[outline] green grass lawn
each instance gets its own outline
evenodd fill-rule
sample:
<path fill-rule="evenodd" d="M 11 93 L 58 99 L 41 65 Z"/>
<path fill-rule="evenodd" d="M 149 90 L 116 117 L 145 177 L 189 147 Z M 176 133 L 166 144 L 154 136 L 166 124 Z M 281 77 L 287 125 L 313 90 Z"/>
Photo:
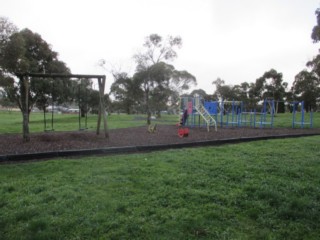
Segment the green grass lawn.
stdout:
<path fill-rule="evenodd" d="M 139 154 L 102 157 L 87 157 L 79 159 L 61 159 L 21 164 L 0 165 L 0 239 L 199 239 L 320 239 L 320 222 L 319 218 L 320 208 L 320 136 L 292 139 L 271 140 L 216 147 L 194 148 Z"/>
<path fill-rule="evenodd" d="M 142 115 L 112 114 L 107 117 L 108 129 L 125 128 L 129 127 L 142 126 L 146 126 L 146 115 Z M 21 112 L 16 112 L 0 111 L 0 133 L 22 133 L 22 116 Z M 77 114 L 54 114 L 54 118 L 53 127 L 55 131 L 75 131 L 79 130 L 79 119 Z M 30 120 L 29 127 L 31 133 L 44 131 L 44 118 L 43 113 L 30 113 Z M 164 115 L 160 118 L 152 121 L 152 123 L 163 124 L 176 124 L 178 121 L 178 116 L 174 115 Z M 87 126 L 88 130 L 95 131 L 97 127 L 97 115 L 88 115 L 87 122 Z M 51 129 L 51 114 L 47 114 L 47 125 L 48 129 Z M 85 127 L 85 118 L 81 118 L 81 128 Z M 103 128 L 103 123 L 100 127 Z"/>

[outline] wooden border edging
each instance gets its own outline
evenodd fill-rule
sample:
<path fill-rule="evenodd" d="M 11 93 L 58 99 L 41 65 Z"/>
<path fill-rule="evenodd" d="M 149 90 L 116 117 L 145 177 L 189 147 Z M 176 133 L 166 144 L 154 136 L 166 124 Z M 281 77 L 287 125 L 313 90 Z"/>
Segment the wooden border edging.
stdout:
<path fill-rule="evenodd" d="M 256 141 L 277 139 L 292 138 L 304 137 L 315 136 L 320 135 L 319 133 L 310 133 L 308 134 L 298 134 L 286 135 L 270 136 L 250 137 L 234 138 L 218 140 L 201 141 L 184 143 L 169 144 L 153 145 L 149 146 L 147 145 L 137 146 L 115 147 L 96 149 L 72 150 L 62 151 L 46 152 L 34 153 L 20 154 L 16 154 L 0 155 L 0 163 L 8 163 L 24 161 L 37 160 L 51 159 L 61 157 L 63 158 L 68 157 L 84 156 L 101 155 L 106 155 L 123 154 L 145 152 L 159 151 L 163 150 L 185 148 L 193 147 L 212 146 L 218 146 L 227 144 L 231 144 Z"/>

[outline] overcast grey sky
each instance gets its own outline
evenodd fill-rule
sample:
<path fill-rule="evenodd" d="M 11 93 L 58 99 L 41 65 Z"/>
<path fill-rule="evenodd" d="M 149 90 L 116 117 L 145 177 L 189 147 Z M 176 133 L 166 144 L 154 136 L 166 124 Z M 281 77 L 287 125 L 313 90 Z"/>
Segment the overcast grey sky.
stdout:
<path fill-rule="evenodd" d="M 305 68 L 305 63 L 318 53 L 319 44 L 313 44 L 310 36 L 313 27 L 316 23 L 315 10 L 320 7 L 320 0 L 89 0 L 1 0 L 0 15 L 7 17 L 20 29 L 27 28 L 40 34 L 45 41 L 52 45 L 53 50 L 59 52 L 59 59 L 65 62 L 74 74 L 107 74 L 108 89 L 114 80 L 107 72 L 97 66 L 99 59 L 105 59 L 109 70 L 114 68 L 133 73 L 135 66 L 132 56 L 141 49 L 145 37 L 154 32 L 162 36 L 177 35 L 182 36 L 183 46 L 178 52 L 178 57 L 172 64 L 179 70 L 186 70 L 196 76 L 198 83 L 197 88 L 201 88 L 211 95 L 214 90 L 212 81 L 220 77 L 228 84 L 238 84 L 245 81 L 253 82 L 265 72 L 273 68 L 282 73 L 286 82 L 292 83 L 296 74 Z"/>

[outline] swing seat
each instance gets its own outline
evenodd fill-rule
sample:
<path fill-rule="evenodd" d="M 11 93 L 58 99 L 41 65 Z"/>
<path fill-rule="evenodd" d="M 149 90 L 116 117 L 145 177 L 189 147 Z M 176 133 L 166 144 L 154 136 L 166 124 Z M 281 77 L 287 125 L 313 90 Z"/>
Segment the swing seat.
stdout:
<path fill-rule="evenodd" d="M 45 129 L 44 132 L 52 132 L 56 130 L 53 129 Z"/>
<path fill-rule="evenodd" d="M 155 133 L 157 130 L 157 124 L 151 125 L 151 123 L 148 127 L 148 132 L 151 133 Z"/>

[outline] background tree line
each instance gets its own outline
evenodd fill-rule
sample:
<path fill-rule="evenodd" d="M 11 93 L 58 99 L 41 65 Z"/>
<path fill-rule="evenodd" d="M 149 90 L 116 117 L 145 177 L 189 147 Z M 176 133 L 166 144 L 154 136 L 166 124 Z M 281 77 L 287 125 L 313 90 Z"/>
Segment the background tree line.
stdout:
<path fill-rule="evenodd" d="M 71 74 L 65 63 L 58 59 L 58 53 L 53 51 L 48 43 L 38 34 L 26 29 L 19 31 L 17 27 L 6 18 L 0 16 L 0 100 L 2 106 L 18 106 L 22 112 L 26 112 L 24 108 L 28 106 L 28 113 L 35 106 L 44 111 L 51 105 L 65 105 L 73 103 L 78 105 L 83 115 L 89 108 L 95 113 L 99 103 L 98 91 L 92 88 L 92 82 L 88 80 L 75 81 L 70 79 L 28 78 L 30 88 L 25 93 L 24 81 L 21 73 L 50 73 Z M 150 123 L 151 112 L 156 112 L 159 116 L 161 111 L 166 109 L 168 105 L 173 106 L 177 104 L 177 100 L 182 91 L 189 89 L 190 85 L 197 83 L 194 76 L 186 71 L 177 70 L 174 66 L 169 63 L 177 57 L 176 49 L 182 46 L 182 38 L 169 36 L 166 40 L 156 34 L 150 34 L 143 43 L 144 50 L 134 56 L 137 67 L 133 77 L 123 72 L 113 72 L 114 81 L 110 92 L 115 100 L 111 102 L 108 93 L 105 97 L 107 111 L 123 111 L 127 113 L 142 112 L 147 114 L 147 122 Z M 23 102 L 24 94 L 28 94 L 28 105 Z"/>
<path fill-rule="evenodd" d="M 245 82 L 235 85 L 227 85 L 223 79 L 218 78 L 211 83 L 216 87 L 212 96 L 201 89 L 195 90 L 189 94 L 191 95 L 197 94 L 208 100 L 220 100 L 222 99 L 232 101 L 232 100 L 245 102 L 247 109 L 254 109 L 265 99 L 273 99 L 276 103 L 276 112 L 284 112 L 286 107 L 288 107 L 290 111 L 290 106 L 285 106 L 284 102 L 288 103 L 296 101 L 304 101 L 304 105 L 307 111 L 319 111 L 320 107 L 320 54 L 317 54 L 311 61 L 306 62 L 306 68 L 300 71 L 296 76 L 290 89 L 288 87 L 288 83 L 284 81 L 282 73 L 278 72 L 274 69 L 271 69 L 265 72 L 261 77 L 257 78 L 255 82 Z M 320 8 L 315 11 L 317 23 L 312 30 L 311 37 L 314 43 L 318 43 L 320 40 Z"/>
<path fill-rule="evenodd" d="M 19 107 L 23 113 L 24 106 L 22 94 L 28 94 L 28 110 L 29 114 L 34 107 L 38 107 L 41 110 L 46 111 L 49 106 L 58 105 L 78 105 L 83 116 L 87 110 L 97 111 L 99 103 L 99 95 L 98 91 L 92 88 L 92 82 L 83 78 L 79 81 L 68 79 L 33 78 L 27 79 L 30 81 L 28 93 L 24 93 L 23 80 L 20 73 L 50 73 L 71 74 L 70 70 L 65 63 L 58 59 L 58 53 L 52 50 L 50 45 L 37 34 L 28 29 L 24 29 L 19 31 L 17 27 L 5 17 L 0 17 L 0 104 L 5 107 Z M 108 101 L 108 94 L 105 99 Z"/>
<path fill-rule="evenodd" d="M 64 79 L 48 79 L 30 78 L 30 88 L 26 94 L 23 88 L 23 80 L 20 76 L 21 73 L 29 72 L 36 73 L 56 73 L 69 74 L 70 70 L 65 63 L 58 59 L 58 53 L 52 50 L 50 45 L 37 34 L 28 29 L 19 30 L 14 24 L 4 17 L 0 17 L 0 105 L 5 106 L 18 106 L 22 111 L 25 105 L 21 95 L 29 94 L 29 114 L 34 105 L 45 111 L 47 107 L 53 104 L 58 105 L 64 105 L 72 103 L 77 104 L 83 114 L 90 109 L 95 112 L 99 104 L 98 91 L 92 88 L 92 81 L 83 79 L 79 81 Z M 196 78 L 186 70 L 177 70 L 172 63 L 177 57 L 177 51 L 182 45 L 182 40 L 179 36 L 163 38 L 157 34 L 148 35 L 143 44 L 143 50 L 133 56 L 136 66 L 134 74 L 118 71 L 111 71 L 114 80 L 109 93 L 105 97 L 108 112 L 147 113 L 147 122 L 150 123 L 151 113 L 160 116 L 161 111 L 173 112 L 177 107 L 179 96 L 185 94 L 191 87 L 196 85 Z M 272 69 L 268 70 L 253 83 L 245 82 L 235 85 L 227 85 L 223 79 L 218 78 L 212 82 L 214 86 L 212 94 L 208 94 L 202 89 L 193 90 L 189 95 L 197 94 L 207 99 L 216 100 L 234 100 L 246 102 L 248 108 L 256 108 L 263 99 L 272 99 L 277 102 L 276 111 L 282 113 L 285 109 L 283 102 L 304 101 L 306 109 L 315 111 L 319 109 L 320 99 L 320 53 L 306 64 L 306 68 L 299 72 L 295 77 L 292 87 L 288 90 L 288 83 L 284 81 L 282 73 Z M 317 20 L 316 26 L 312 30 L 311 37 L 315 44 L 320 40 L 320 9 L 315 12 Z"/>
<path fill-rule="evenodd" d="M 176 72 L 172 66 L 161 60 L 171 60 L 177 56 L 175 51 L 173 51 L 173 47 L 180 46 L 180 40 L 178 37 L 174 43 L 170 45 L 161 44 L 162 38 L 157 35 L 150 35 L 146 40 L 144 46 L 147 50 L 135 58 L 137 62 L 137 71 L 135 75 L 131 77 L 126 73 L 119 73 L 114 75 L 114 82 L 109 93 L 115 97 L 114 108 L 127 113 L 143 112 L 143 105 L 148 105 L 147 111 L 158 112 L 161 110 L 170 110 L 175 109 L 180 94 L 192 96 L 196 94 L 208 100 L 215 100 L 242 101 L 246 103 L 246 109 L 252 109 L 257 108 L 264 99 L 275 100 L 275 110 L 277 113 L 292 110 L 292 106 L 284 104 L 296 101 L 304 101 L 304 105 L 307 111 L 311 110 L 316 111 L 320 109 L 320 54 L 316 55 L 312 60 L 306 63 L 306 68 L 301 71 L 296 75 L 291 88 L 288 88 L 288 83 L 284 81 L 282 73 L 274 69 L 267 70 L 262 76 L 257 78 L 255 82 L 245 82 L 235 85 L 227 85 L 223 79 L 218 78 L 212 82 L 214 86 L 213 94 L 208 94 L 204 89 L 197 89 L 188 94 L 183 90 L 188 90 L 191 83 L 195 84 L 196 80 L 188 72 Z M 320 9 L 317 9 L 315 13 L 317 18 L 317 24 L 313 29 L 311 35 L 312 40 L 316 43 L 320 40 Z M 172 80 L 172 76 L 176 77 L 177 81 L 173 80 L 176 86 L 172 88 L 166 79 L 170 79 L 170 75 Z M 148 80 L 143 86 L 138 78 Z"/>

